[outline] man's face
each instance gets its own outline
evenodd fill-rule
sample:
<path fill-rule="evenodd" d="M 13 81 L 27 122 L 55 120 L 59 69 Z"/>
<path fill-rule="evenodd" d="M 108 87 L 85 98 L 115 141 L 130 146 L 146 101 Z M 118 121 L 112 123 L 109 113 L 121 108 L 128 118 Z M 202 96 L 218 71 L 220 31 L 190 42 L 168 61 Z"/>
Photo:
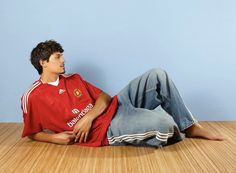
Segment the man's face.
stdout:
<path fill-rule="evenodd" d="M 50 73 L 57 74 L 61 74 L 65 73 L 65 61 L 62 53 L 58 52 L 54 52 L 49 58 L 49 61 L 41 61 L 41 64 L 43 68 L 43 73 Z"/>

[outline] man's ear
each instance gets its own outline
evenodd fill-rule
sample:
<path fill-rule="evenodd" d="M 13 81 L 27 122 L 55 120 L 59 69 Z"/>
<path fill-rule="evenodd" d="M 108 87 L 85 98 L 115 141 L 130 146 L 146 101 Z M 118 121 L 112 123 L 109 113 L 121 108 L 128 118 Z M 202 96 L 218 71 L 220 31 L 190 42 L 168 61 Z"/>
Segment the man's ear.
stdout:
<path fill-rule="evenodd" d="M 39 61 L 40 65 L 44 68 L 46 67 L 46 61 L 41 59 Z"/>

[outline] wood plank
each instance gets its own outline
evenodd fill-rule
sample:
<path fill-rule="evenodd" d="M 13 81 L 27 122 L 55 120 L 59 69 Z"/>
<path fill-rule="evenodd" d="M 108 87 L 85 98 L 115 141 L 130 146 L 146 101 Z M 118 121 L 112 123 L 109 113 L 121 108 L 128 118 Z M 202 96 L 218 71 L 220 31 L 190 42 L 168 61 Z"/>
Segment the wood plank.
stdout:
<path fill-rule="evenodd" d="M 0 126 L 1 131 L 0 132 L 0 159 L 14 146 L 17 142 L 21 140 L 19 136 L 21 132 L 20 130 L 22 129 L 22 125 L 18 123 L 1 123 Z"/>
<path fill-rule="evenodd" d="M 0 123 L 0 172 L 72 172 L 111 173 L 130 172 L 140 173 L 147 172 L 147 173 L 166 172 L 196 173 L 203 172 L 236 172 L 236 121 L 232 122 L 199 122 L 205 127 L 209 128 L 215 133 L 220 133 L 229 139 L 225 141 L 211 141 L 207 140 L 186 138 L 185 140 L 173 145 L 166 146 L 158 149 L 147 147 L 124 146 L 114 147 L 110 146 L 94 148 L 90 147 L 80 147 L 76 145 L 65 146 L 39 142 L 29 140 L 28 138 L 21 139 L 20 137 L 23 125 L 19 123 Z"/>

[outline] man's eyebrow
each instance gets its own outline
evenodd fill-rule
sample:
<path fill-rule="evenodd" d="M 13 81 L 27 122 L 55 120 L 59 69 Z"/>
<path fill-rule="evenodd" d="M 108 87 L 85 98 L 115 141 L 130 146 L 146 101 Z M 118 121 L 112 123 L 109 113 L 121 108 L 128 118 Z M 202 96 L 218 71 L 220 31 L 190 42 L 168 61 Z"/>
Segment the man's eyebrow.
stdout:
<path fill-rule="evenodd" d="M 62 53 L 56 53 L 57 56 L 62 56 L 64 54 Z"/>

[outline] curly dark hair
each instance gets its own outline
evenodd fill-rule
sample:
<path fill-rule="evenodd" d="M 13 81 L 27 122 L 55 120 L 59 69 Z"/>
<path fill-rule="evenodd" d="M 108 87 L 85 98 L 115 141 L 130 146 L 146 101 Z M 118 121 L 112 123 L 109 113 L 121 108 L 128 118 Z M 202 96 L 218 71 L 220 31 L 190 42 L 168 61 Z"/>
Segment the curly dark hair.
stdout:
<path fill-rule="evenodd" d="M 61 45 L 55 41 L 53 40 L 48 40 L 44 42 L 41 42 L 33 49 L 31 53 L 31 57 L 30 60 L 33 66 L 35 67 L 39 74 L 42 74 L 43 70 L 42 71 L 42 66 L 40 64 L 40 60 L 46 60 L 48 62 L 51 55 L 56 52 L 60 52 L 60 53 L 64 52 L 64 51 Z"/>

